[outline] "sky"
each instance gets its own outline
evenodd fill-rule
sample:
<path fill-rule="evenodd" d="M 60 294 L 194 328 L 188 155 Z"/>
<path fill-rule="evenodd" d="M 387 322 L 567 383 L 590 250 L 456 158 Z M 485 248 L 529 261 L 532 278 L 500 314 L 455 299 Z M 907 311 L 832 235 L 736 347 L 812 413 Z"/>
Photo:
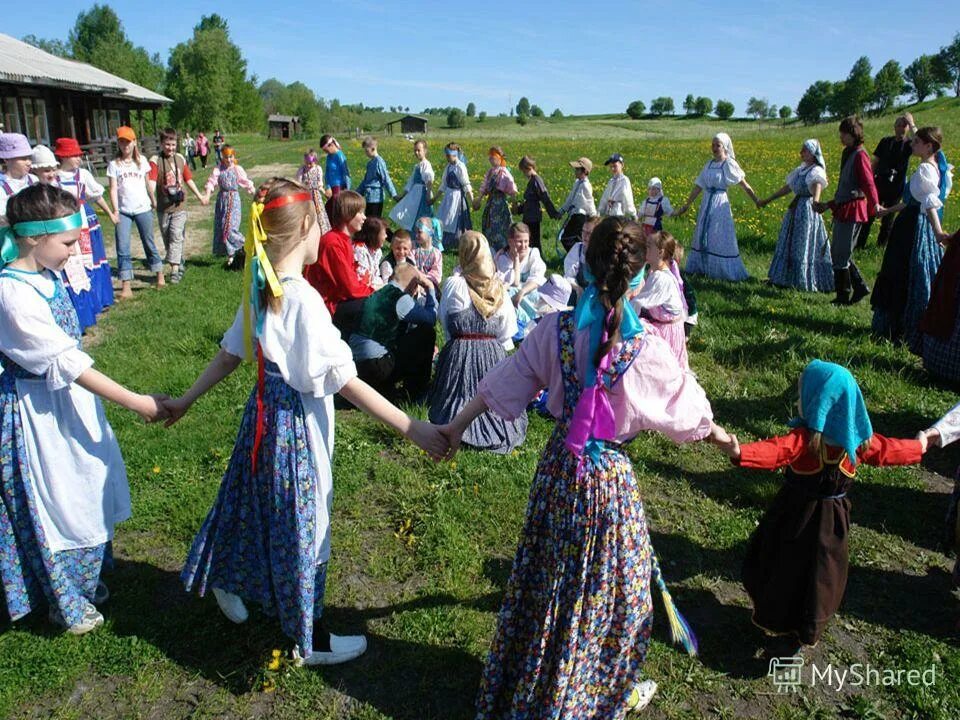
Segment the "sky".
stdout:
<path fill-rule="evenodd" d="M 566 114 L 621 113 L 631 101 L 671 96 L 679 109 L 686 94 L 731 100 L 741 116 L 751 95 L 794 107 L 807 86 L 816 80 L 843 80 L 856 58 L 866 54 L 876 70 L 891 58 L 905 66 L 920 54 L 935 52 L 960 30 L 960 2 L 945 3 L 914 13 L 906 2 L 810 0 L 800 3 L 763 0 L 724 2 L 658 2 L 531 0 L 460 2 L 433 0 L 264 1 L 237 0 L 221 5 L 165 0 L 109 3 L 119 15 L 130 40 L 167 59 L 170 48 L 189 37 L 203 12 L 218 12 L 228 20 L 231 35 L 260 81 L 273 77 L 287 83 L 299 80 L 312 88 L 318 97 L 375 106 L 408 106 L 417 113 L 426 107 L 466 106 L 471 101 L 491 115 L 507 111 L 524 95 L 548 114 L 558 107 Z M 66 39 L 83 2 L 46 0 L 41 7 L 25 2 L 6 2 L 0 21 L 0 33 Z"/>

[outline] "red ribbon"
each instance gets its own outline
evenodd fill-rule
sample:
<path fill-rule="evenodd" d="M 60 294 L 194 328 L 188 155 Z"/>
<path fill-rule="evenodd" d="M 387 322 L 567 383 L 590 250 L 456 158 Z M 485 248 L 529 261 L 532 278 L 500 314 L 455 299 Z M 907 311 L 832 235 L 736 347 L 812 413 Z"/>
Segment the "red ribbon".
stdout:
<path fill-rule="evenodd" d="M 263 400 L 265 381 L 265 363 L 262 348 L 258 342 L 257 346 L 258 364 L 258 378 L 256 402 L 257 409 L 255 431 L 253 447 L 251 454 L 252 471 L 255 475 L 257 468 L 257 462 L 261 443 L 264 432 L 263 406 Z"/>
<path fill-rule="evenodd" d="M 284 206 L 290 204 L 312 200 L 312 195 L 308 192 L 302 192 L 276 198 L 264 205 L 263 210 L 265 212 L 275 208 Z"/>

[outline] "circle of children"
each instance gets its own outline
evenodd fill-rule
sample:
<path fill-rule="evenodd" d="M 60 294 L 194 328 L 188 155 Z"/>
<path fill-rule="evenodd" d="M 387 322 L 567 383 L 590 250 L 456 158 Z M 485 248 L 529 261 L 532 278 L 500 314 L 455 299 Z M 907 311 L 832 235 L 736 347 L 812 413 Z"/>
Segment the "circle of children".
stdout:
<path fill-rule="evenodd" d="M 51 621 L 78 635 L 101 625 L 114 526 L 132 512 L 123 459 L 100 403 L 104 397 L 152 421 L 177 422 L 199 398 L 248 358 L 259 370 L 217 498 L 193 543 L 181 576 L 186 590 L 212 594 L 230 621 L 244 623 L 251 602 L 278 618 L 296 659 L 309 665 L 345 662 L 365 652 L 365 636 L 333 635 L 322 621 L 332 505 L 335 393 L 439 459 L 451 457 L 461 445 L 503 454 L 524 442 L 530 401 L 557 420 L 533 478 L 526 518 L 477 698 L 478 718 L 617 718 L 648 703 L 657 686 L 640 675 L 652 629 L 651 582 L 662 589 L 674 636 L 694 655 L 697 640 L 670 601 L 650 539 L 638 485 L 624 446 L 641 431 L 659 431 L 677 443 L 709 441 L 742 467 L 785 471 L 786 481 L 749 541 L 743 576 L 757 625 L 798 647 L 816 644 L 844 594 L 848 568 L 847 529 L 851 505 L 847 495 L 859 464 L 917 464 L 930 444 L 944 445 L 960 437 L 960 406 L 915 439 L 890 439 L 874 432 L 857 380 L 842 366 L 813 359 L 799 377 L 799 412 L 784 436 L 742 445 L 714 421 L 710 403 L 688 364 L 685 335 L 698 316 L 687 274 L 744 280 L 728 193 L 737 184 L 760 208 L 792 192 L 769 271 L 772 284 L 835 293 L 837 305 L 851 305 L 870 293 L 851 256 L 872 217 L 895 215 L 873 296 L 874 332 L 910 344 L 934 375 L 960 379 L 960 242 L 944 233 L 939 220 L 950 179 L 938 127 L 915 128 L 908 115 L 897 123 L 898 164 L 879 171 L 895 189 L 882 206 L 859 120 L 847 117 L 838 127 L 843 153 L 834 198 L 826 203 L 827 170 L 818 140 L 805 140 L 784 185 L 762 201 L 748 183 L 729 136 L 719 133 L 686 201 L 674 210 L 655 177 L 638 209 L 620 153 L 609 156 L 610 180 L 597 207 L 589 179 L 594 165 L 584 156 L 571 162 L 574 184 L 562 205 L 555 207 L 531 157 L 518 161 L 528 181 L 521 199 L 501 148 L 489 149 L 489 167 L 475 193 L 459 145 L 447 144 L 442 172 L 436 175 L 423 139 L 412 146 L 416 165 L 398 193 L 372 138 L 363 143 L 369 162 L 357 193 L 352 190 L 345 156 L 333 136 L 321 138 L 325 169 L 311 150 L 295 181 L 274 177 L 257 190 L 246 238 L 240 229 L 239 188 L 256 192 L 229 147 L 201 194 L 176 150 L 176 133 L 165 131 L 161 157 L 141 159 L 130 127 L 118 130 L 120 152 L 107 170 L 110 196 L 80 164 L 80 147 L 70 138 L 58 140 L 53 153 L 15 134 L 0 134 L 3 239 L 0 278 L 0 564 L 7 611 L 13 621 L 46 606 Z M 163 283 L 163 262 L 152 243 L 151 212 L 156 207 L 174 283 L 183 276 L 184 186 L 205 203 L 218 185 L 214 249 L 246 272 L 243 297 L 217 355 L 181 398 L 137 394 L 98 372 L 80 344 L 82 326 L 112 300 L 112 284 L 94 204 L 114 220 L 122 296 L 133 278 L 129 231 L 137 224 L 150 270 Z M 543 210 L 563 223 L 564 273 L 548 275 L 540 251 Z M 664 218 L 683 214 L 703 194 L 685 271 L 680 271 L 681 246 L 663 227 Z M 431 423 L 415 420 L 392 404 L 398 396 L 427 401 Z M 459 267 L 443 281 L 443 251 L 457 253 Z M 481 233 L 472 229 L 470 216 L 484 201 Z M 386 197 L 397 201 L 390 214 L 395 232 L 381 216 Z M 909 179 L 904 174 L 911 151 L 922 162 Z M 438 321 L 446 340 L 434 358 Z M 833 213 L 832 241 L 822 219 Z"/>

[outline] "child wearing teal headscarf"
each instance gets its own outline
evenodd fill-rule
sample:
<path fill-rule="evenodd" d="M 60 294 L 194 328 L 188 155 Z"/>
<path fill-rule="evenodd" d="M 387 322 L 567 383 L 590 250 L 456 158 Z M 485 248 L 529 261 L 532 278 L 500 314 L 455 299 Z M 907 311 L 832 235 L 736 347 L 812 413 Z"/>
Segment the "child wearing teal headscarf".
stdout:
<path fill-rule="evenodd" d="M 918 463 L 926 449 L 926 439 L 893 439 L 874 433 L 860 388 L 847 368 L 815 359 L 806 366 L 799 380 L 799 415 L 789 423 L 794 429 L 786 435 L 741 446 L 736 438 L 727 451 L 733 462 L 741 467 L 774 470 L 785 467 L 785 482 L 749 540 L 743 568 L 744 584 L 753 604 L 753 622 L 769 634 L 786 636 L 795 652 L 798 645 L 816 645 L 829 621 L 839 607 L 845 591 L 848 569 L 848 536 L 850 525 L 850 501 L 847 496 L 860 462 L 875 465 L 905 465 Z"/>

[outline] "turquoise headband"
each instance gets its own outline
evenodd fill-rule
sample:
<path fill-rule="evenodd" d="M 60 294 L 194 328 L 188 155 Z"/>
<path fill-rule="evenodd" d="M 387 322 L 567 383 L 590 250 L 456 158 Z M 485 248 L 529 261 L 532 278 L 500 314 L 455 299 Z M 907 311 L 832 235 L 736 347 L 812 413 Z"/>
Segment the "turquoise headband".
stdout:
<path fill-rule="evenodd" d="M 82 215 L 80 211 L 65 217 L 49 220 L 28 221 L 17 223 L 11 227 L 9 226 L 0 228 L 0 268 L 16 260 L 19 256 L 19 250 L 15 241 L 15 236 L 26 237 L 39 236 L 59 233 L 82 228 Z"/>

